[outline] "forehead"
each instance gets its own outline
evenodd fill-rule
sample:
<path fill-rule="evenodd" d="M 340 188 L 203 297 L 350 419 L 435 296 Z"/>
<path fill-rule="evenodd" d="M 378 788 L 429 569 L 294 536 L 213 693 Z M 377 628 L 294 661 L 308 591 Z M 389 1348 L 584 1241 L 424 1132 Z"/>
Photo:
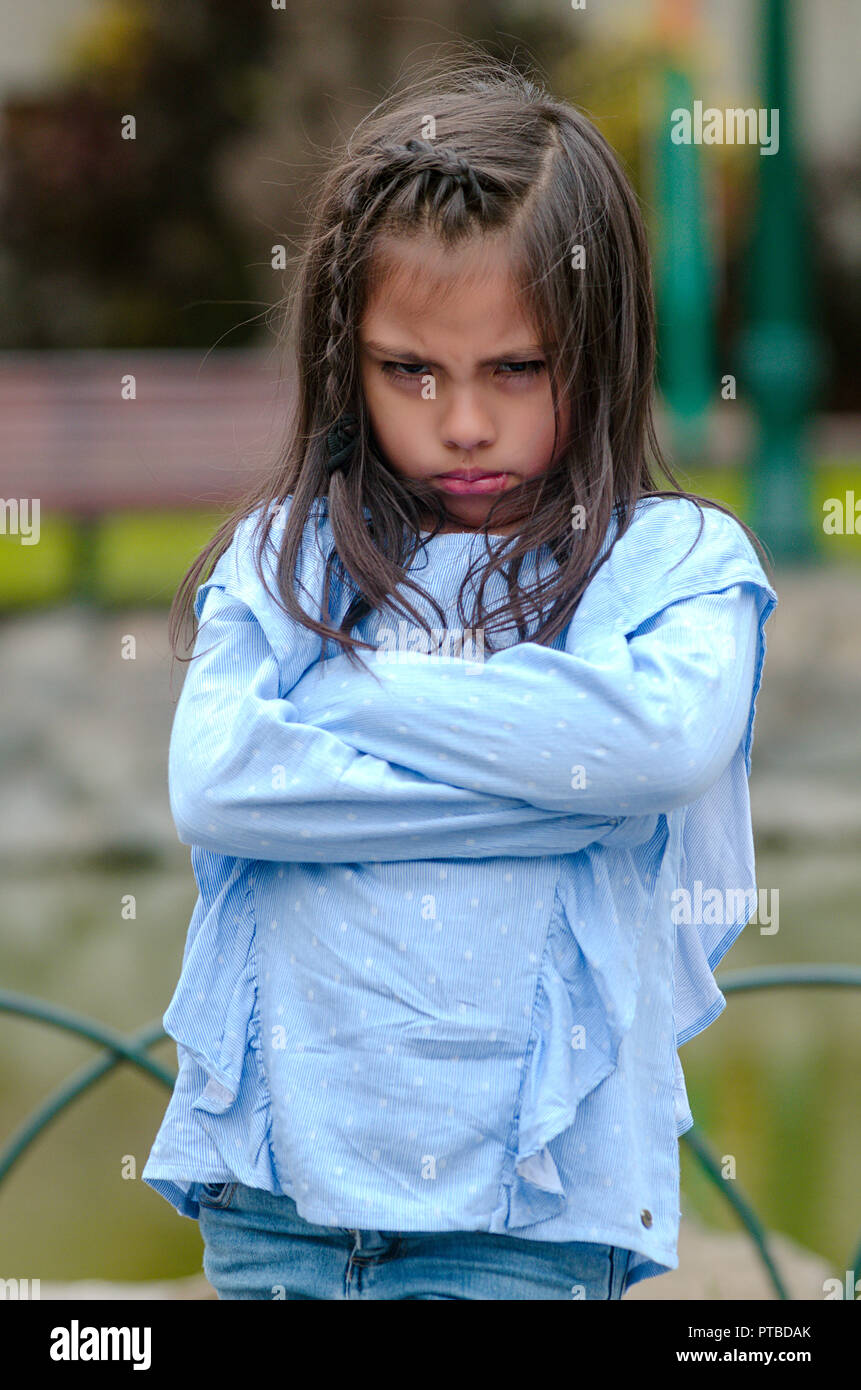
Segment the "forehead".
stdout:
<path fill-rule="evenodd" d="M 534 336 L 534 324 L 515 274 L 509 246 L 501 236 L 481 235 L 450 248 L 431 236 L 397 236 L 390 234 L 378 238 L 369 272 L 368 290 L 361 328 L 375 337 L 380 331 L 407 332 L 418 338 L 442 333 L 456 341 L 486 339 L 494 341 L 520 333 Z"/>

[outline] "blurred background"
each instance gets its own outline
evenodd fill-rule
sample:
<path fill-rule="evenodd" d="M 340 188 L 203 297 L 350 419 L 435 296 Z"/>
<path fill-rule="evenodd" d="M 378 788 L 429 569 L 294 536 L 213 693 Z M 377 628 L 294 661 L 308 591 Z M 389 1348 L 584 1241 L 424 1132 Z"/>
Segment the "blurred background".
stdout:
<path fill-rule="evenodd" d="M 686 487 L 730 504 L 770 547 L 780 605 L 771 621 L 750 781 L 760 886 L 779 907 L 779 931 L 747 926 L 721 969 L 861 965 L 861 403 L 858 395 L 861 305 L 861 10 L 849 0 L 638 0 L 577 8 L 566 0 L 424 0 L 329 0 L 281 8 L 239 0 L 0 0 L 0 664 L 2 668 L 0 987 L 93 1019 L 125 1036 L 160 1020 L 175 987 L 196 890 L 186 848 L 177 841 L 167 798 L 167 741 L 185 667 L 170 665 L 165 616 L 178 581 L 251 477 L 281 445 L 292 386 L 283 370 L 273 310 L 288 285 L 321 156 L 384 95 L 406 66 L 432 66 L 435 50 L 464 36 L 541 73 L 553 90 L 585 111 L 615 148 L 641 200 L 651 240 L 659 324 L 659 433 L 671 465 Z M 823 1277 L 843 1274 L 861 1231 L 861 990 L 821 987 L 740 992 L 717 1023 L 680 1050 L 696 1124 L 719 1158 L 734 1156 L 736 1180 L 793 1270 L 792 1296 L 820 1297 Z M 54 1282 L 167 1280 L 200 1274 L 199 1229 L 133 1176 L 140 1174 L 169 1097 L 163 1083 L 133 1066 L 116 1068 L 23 1147 L 27 1118 L 100 1049 L 47 1023 L 0 1010 L 0 1147 L 21 1141 L 0 1182 L 0 1275 Z M 741 1297 L 755 1262 L 735 1215 L 682 1142 L 682 1266 L 629 1297 Z M 672 111 L 702 107 L 779 111 L 779 145 L 671 142 Z M 169 1038 L 147 1054 L 172 1076 L 177 1056 Z"/>

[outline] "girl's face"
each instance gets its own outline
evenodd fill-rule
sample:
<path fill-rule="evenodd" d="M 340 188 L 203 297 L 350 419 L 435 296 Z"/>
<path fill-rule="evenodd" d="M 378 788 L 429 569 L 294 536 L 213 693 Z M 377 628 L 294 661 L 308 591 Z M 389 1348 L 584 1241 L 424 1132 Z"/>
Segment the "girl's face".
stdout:
<path fill-rule="evenodd" d="M 555 423 L 548 368 L 533 324 L 527 319 L 511 278 L 502 241 L 492 237 L 475 238 L 453 251 L 431 238 L 386 238 L 376 253 L 384 255 L 386 271 L 368 302 L 359 330 L 361 380 L 373 430 L 390 466 L 405 477 L 427 480 L 440 492 L 452 522 L 443 529 L 470 529 L 482 526 L 495 499 L 547 470 L 554 460 Z M 517 508 L 501 502 L 493 519 L 500 535 L 518 530 Z M 567 402 L 561 401 L 560 446 L 565 442 L 568 424 Z"/>

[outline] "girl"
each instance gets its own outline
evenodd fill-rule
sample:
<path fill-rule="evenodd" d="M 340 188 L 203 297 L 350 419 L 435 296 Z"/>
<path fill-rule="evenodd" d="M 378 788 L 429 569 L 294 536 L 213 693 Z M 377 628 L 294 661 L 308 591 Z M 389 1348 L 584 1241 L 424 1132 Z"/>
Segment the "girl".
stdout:
<path fill-rule="evenodd" d="M 744 526 L 725 508 L 682 492 L 659 453 L 651 413 L 655 336 L 647 245 L 635 197 L 607 143 L 581 113 L 494 61 L 468 62 L 391 97 L 361 124 L 323 184 L 297 282 L 293 321 L 299 401 L 288 458 L 223 527 L 186 575 L 171 614 L 173 646 L 192 597 L 200 631 L 173 725 L 169 763 L 171 808 L 200 890 L 165 1027 L 178 1043 L 179 1076 L 143 1178 L 202 1228 L 205 1272 L 221 1298 L 618 1299 L 629 1285 L 678 1266 L 679 1135 L 692 1125 L 677 1049 L 726 1007 L 712 972 L 750 917 L 756 896 L 748 787 L 754 713 L 765 653 L 764 624 L 777 601 Z M 645 453 L 647 440 L 674 489 L 658 490 Z"/>

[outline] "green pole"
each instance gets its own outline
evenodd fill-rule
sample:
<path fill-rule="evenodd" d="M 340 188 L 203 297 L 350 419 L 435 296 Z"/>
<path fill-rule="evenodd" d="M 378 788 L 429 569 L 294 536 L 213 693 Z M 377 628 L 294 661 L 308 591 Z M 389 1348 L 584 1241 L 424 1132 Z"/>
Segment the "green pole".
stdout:
<path fill-rule="evenodd" d="M 748 255 L 745 294 L 748 325 L 739 337 L 739 372 L 752 400 L 759 435 L 748 481 L 748 511 L 750 523 L 770 548 L 776 560 L 807 562 L 816 557 L 813 481 L 806 430 L 824 372 L 824 354 L 820 339 L 812 326 L 810 302 L 811 242 L 795 136 L 795 80 L 791 70 L 792 42 L 791 0 L 764 0 L 762 95 L 772 142 L 777 132 L 777 151 L 762 153 L 755 145 L 757 203 L 753 234 Z"/>
<path fill-rule="evenodd" d="M 655 154 L 654 187 L 658 221 L 654 260 L 659 355 L 658 368 L 660 387 L 668 409 L 674 441 L 674 449 L 683 461 L 699 466 L 706 440 L 707 411 L 716 391 L 713 355 L 714 323 L 714 258 L 704 197 L 701 152 L 697 143 L 676 144 L 671 140 L 672 112 L 678 108 L 691 109 L 693 97 L 689 76 L 668 59 L 661 78 L 661 110 Z"/>

